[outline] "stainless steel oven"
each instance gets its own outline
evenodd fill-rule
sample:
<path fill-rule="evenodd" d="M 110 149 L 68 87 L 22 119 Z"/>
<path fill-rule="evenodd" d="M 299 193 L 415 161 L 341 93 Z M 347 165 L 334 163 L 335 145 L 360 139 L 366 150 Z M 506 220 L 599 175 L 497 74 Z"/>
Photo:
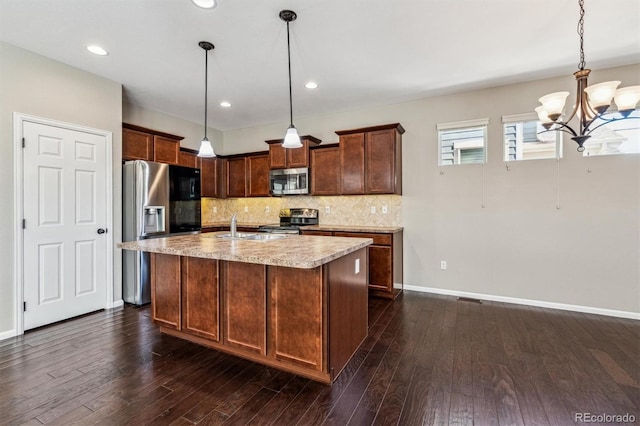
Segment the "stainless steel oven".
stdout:
<path fill-rule="evenodd" d="M 295 234 L 299 234 L 302 227 L 306 226 L 317 225 L 319 224 L 318 209 L 300 208 L 292 208 L 290 209 L 281 209 L 279 215 L 280 223 L 276 225 L 264 225 L 259 227 L 259 232 L 278 233 Z"/>

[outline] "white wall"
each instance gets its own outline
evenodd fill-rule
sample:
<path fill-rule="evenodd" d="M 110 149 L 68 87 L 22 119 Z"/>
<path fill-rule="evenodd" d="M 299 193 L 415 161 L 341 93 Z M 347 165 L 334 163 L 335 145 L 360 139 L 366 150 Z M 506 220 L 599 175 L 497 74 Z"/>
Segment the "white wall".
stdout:
<path fill-rule="evenodd" d="M 181 147 L 198 150 L 202 139 L 204 135 L 204 129 L 203 125 L 187 121 L 173 116 L 150 110 L 134 105 L 125 102 L 122 108 L 122 118 L 124 123 L 132 124 L 159 131 L 176 135 L 184 138 L 181 142 Z M 213 146 L 215 153 L 222 154 L 223 140 L 223 133 L 219 130 L 207 127 L 207 136 Z"/>
<path fill-rule="evenodd" d="M 121 241 L 121 155 L 122 89 L 121 84 L 105 79 L 4 43 L 0 42 L 0 182 L 0 199 L 5 207 L 0 210 L 0 334 L 14 330 L 14 291 L 13 272 L 14 256 L 13 131 L 13 113 L 18 112 L 110 131 L 113 133 L 113 195 L 114 241 Z M 121 300 L 121 251 L 114 248 L 114 300 Z"/>
<path fill-rule="evenodd" d="M 636 313 L 640 312 L 640 155 L 583 158 L 576 150 L 576 143 L 566 138 L 562 160 L 534 160 L 512 163 L 508 172 L 502 159 L 502 115 L 532 112 L 540 96 L 554 91 L 570 90 L 569 105 L 574 98 L 575 82 L 572 74 L 561 77 L 425 99 L 418 101 L 321 116 L 293 119 L 301 134 L 310 134 L 330 143 L 339 140 L 333 131 L 387 123 L 400 122 L 406 130 L 403 139 L 403 183 L 404 269 L 405 285 L 436 288 L 448 291 L 460 291 Z M 481 208 L 483 189 L 483 167 L 479 165 L 438 167 L 436 123 L 483 118 L 489 118 L 488 162 L 484 167 L 484 188 L 485 208 Z M 283 123 L 225 132 L 224 154 L 264 150 L 264 140 L 282 137 L 287 125 Z M 640 65 L 593 71 L 590 83 L 618 79 L 624 86 L 640 84 Z M 448 270 L 440 271 L 440 259 L 448 262 Z M 560 209 L 555 208 L 559 194 Z"/>

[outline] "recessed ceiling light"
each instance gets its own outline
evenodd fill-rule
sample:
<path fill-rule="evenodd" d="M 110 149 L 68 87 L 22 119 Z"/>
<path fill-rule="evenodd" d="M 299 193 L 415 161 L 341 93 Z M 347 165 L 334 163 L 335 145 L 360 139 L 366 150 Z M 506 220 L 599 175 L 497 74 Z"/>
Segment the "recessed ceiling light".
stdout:
<path fill-rule="evenodd" d="M 217 4 L 216 0 L 192 0 L 193 3 L 197 6 L 201 8 L 207 9 L 211 9 L 215 8 Z"/>
<path fill-rule="evenodd" d="M 103 48 L 97 45 L 89 45 L 85 48 L 90 52 L 97 55 L 104 56 L 108 55 L 108 52 Z"/>
<path fill-rule="evenodd" d="M 307 88 L 310 89 L 314 89 L 318 88 L 318 84 L 315 82 L 311 81 L 305 84 L 306 89 Z"/>
<path fill-rule="evenodd" d="M 231 107 L 231 103 L 227 101 L 222 101 L 220 104 L 220 106 L 224 108 L 228 108 Z"/>

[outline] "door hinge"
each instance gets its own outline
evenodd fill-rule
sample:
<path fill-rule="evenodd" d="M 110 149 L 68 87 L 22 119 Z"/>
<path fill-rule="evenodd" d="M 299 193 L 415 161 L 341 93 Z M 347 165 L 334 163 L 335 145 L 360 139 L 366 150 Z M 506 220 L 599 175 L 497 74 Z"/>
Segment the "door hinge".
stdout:
<path fill-rule="evenodd" d="M 23 136 L 22 141 L 22 148 L 25 148 L 25 139 Z"/>
<path fill-rule="evenodd" d="M 26 219 L 23 219 L 22 222 L 22 228 L 25 229 L 26 229 Z"/>
<path fill-rule="evenodd" d="M 27 308 L 27 302 L 25 302 L 27 301 L 23 302 L 23 311 L 26 312 Z"/>

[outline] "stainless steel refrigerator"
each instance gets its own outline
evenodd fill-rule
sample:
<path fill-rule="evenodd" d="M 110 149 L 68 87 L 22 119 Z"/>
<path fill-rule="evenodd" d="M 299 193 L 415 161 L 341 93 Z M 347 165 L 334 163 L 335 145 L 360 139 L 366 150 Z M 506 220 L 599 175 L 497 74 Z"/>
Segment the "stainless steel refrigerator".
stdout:
<path fill-rule="evenodd" d="M 141 160 L 127 161 L 123 167 L 123 241 L 131 241 L 166 236 L 169 232 L 169 202 L 170 196 L 169 173 L 169 165 Z M 125 302 L 137 305 L 142 305 L 150 302 L 150 253 L 123 250 L 123 298 Z"/>

